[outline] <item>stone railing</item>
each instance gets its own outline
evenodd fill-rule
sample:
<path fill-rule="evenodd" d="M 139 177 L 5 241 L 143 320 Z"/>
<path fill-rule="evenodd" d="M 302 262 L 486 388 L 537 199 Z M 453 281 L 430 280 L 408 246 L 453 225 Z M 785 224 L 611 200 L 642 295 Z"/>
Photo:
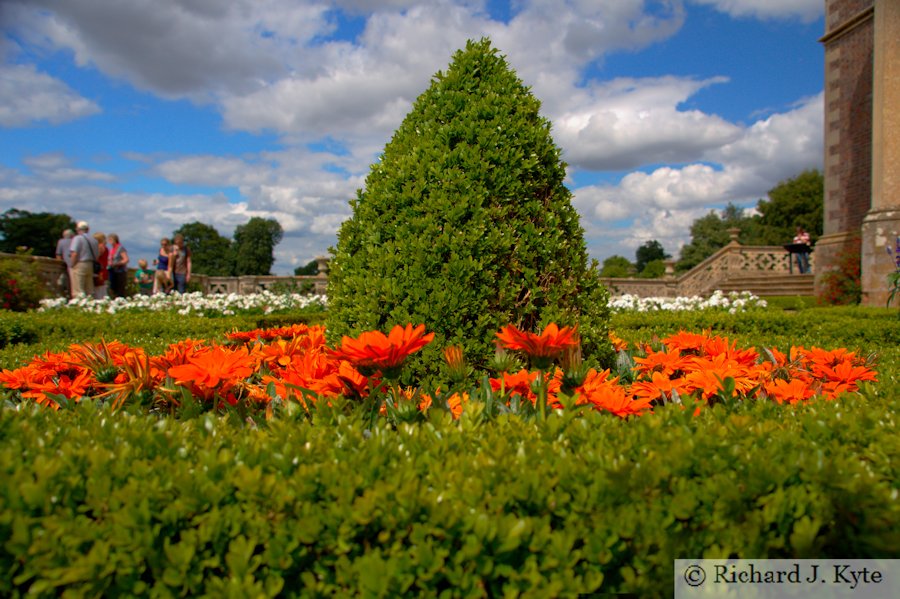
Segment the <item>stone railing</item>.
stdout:
<path fill-rule="evenodd" d="M 324 257 L 317 257 L 319 274 L 311 276 L 259 276 L 217 277 L 200 274 L 192 274 L 192 282 L 199 286 L 203 294 L 227 294 L 231 293 L 245 295 L 267 290 L 276 292 L 293 291 L 299 293 L 324 295 L 327 287 L 327 279 L 328 259 Z M 62 296 L 65 292 L 64 280 L 60 277 L 65 274 L 66 268 L 63 261 L 47 257 L 0 253 L 0 259 L 7 259 L 27 261 L 37 265 L 38 274 L 53 295 Z M 129 281 L 134 275 L 135 269 L 129 269 Z"/>
<path fill-rule="evenodd" d="M 732 241 L 689 271 L 676 277 L 673 268 L 674 263 L 667 264 L 667 275 L 659 279 L 621 278 L 607 278 L 601 279 L 614 295 L 630 294 L 645 297 L 707 296 L 730 279 L 756 275 L 784 275 L 791 272 L 791 256 L 780 246 L 742 246 L 736 240 L 736 234 L 733 234 Z M 328 258 L 318 256 L 319 274 L 311 276 L 256 276 L 222 277 L 194 274 L 191 279 L 206 294 L 235 294 L 246 295 L 266 290 L 280 292 L 294 290 L 299 293 L 325 294 L 327 286 Z M 60 276 L 66 271 L 63 262 L 52 258 L 6 254 L 0 254 L 2 258 L 28 260 L 37 264 L 40 275 L 49 289 L 56 295 L 62 295 L 63 289 L 59 285 Z M 814 271 L 814 254 L 810 254 L 810 268 Z"/>
<path fill-rule="evenodd" d="M 785 275 L 797 269 L 791 265 L 791 257 L 782 246 L 742 246 L 736 240 L 735 234 L 730 243 L 687 272 L 678 277 L 674 276 L 671 264 L 667 265 L 667 275 L 662 279 L 608 278 L 602 279 L 613 295 L 631 294 L 641 297 L 651 297 L 704 296 L 709 295 L 730 279 L 759 275 Z M 810 270 L 814 270 L 814 254 L 810 254 Z"/>
<path fill-rule="evenodd" d="M 284 292 L 324 295 L 327 287 L 327 275 L 303 276 L 257 276 L 251 275 L 235 277 L 208 276 L 202 275 L 192 275 L 192 281 L 200 286 L 202 291 L 207 295 L 224 294 L 232 294 L 247 295 L 263 291 Z"/>
<path fill-rule="evenodd" d="M 17 260 L 27 262 L 36 266 L 37 273 L 49 291 L 55 295 L 63 295 L 65 288 L 65 280 L 61 278 L 66 272 L 66 268 L 63 261 L 48 257 L 17 254 L 0 253 L 0 259 L 5 260 Z"/>

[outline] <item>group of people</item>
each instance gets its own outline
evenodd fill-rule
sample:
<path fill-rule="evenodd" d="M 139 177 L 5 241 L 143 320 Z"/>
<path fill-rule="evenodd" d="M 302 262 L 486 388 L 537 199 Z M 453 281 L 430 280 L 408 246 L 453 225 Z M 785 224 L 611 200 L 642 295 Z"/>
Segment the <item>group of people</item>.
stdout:
<path fill-rule="evenodd" d="M 66 263 L 68 286 L 72 297 L 87 296 L 99 299 L 109 296 L 114 298 L 127 296 L 129 254 L 115 232 L 107 235 L 98 231 L 91 236 L 89 224 L 81 220 L 74 231 L 66 229 L 57 243 L 56 257 Z M 191 275 L 191 251 L 187 246 L 182 235 L 178 234 L 171 240 L 162 238 L 158 256 L 153 261 L 155 272 L 149 269 L 147 261 L 143 259 L 137 261 L 138 267 L 134 274 L 134 280 L 141 294 L 169 293 L 174 290 L 184 294 Z"/>

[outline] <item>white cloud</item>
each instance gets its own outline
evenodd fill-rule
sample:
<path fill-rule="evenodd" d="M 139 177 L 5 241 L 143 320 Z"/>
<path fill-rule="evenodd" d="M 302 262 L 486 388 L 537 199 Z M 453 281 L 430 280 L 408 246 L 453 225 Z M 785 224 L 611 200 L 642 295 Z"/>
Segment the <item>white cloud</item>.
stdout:
<path fill-rule="evenodd" d="M 594 236 L 592 249 L 602 255 L 624 252 L 610 249 L 627 247 L 631 252 L 648 239 L 657 239 L 675 256 L 679 247 L 689 240 L 689 228 L 692 221 L 715 207 L 723 207 L 728 203 L 748 206 L 753 205 L 778 183 L 810 168 L 821 168 L 823 156 L 823 95 L 818 95 L 806 100 L 788 112 L 773 115 L 746 127 L 735 141 L 707 152 L 705 158 L 717 164 L 700 163 L 679 167 L 661 167 L 649 172 L 638 171 L 627 174 L 616 184 L 585 186 L 574 190 L 574 202 L 581 214 L 588 237 Z M 599 231 L 608 236 L 612 223 L 630 219 L 631 225 L 618 234 L 615 244 L 603 238 Z"/>
<path fill-rule="evenodd" d="M 824 0 L 689 0 L 696 4 L 702 4 L 711 6 L 720 11 L 735 17 L 749 17 L 767 19 L 799 18 L 808 22 L 820 17 L 824 11 Z"/>
<path fill-rule="evenodd" d="M 101 0 L 11 0 L 5 15 L 15 31 L 31 43 L 71 51 L 78 66 L 93 65 L 105 73 L 166 97 L 191 97 L 202 100 L 223 92 L 238 93 L 256 89 L 263 80 L 283 75 L 289 70 L 284 57 L 296 52 L 316 35 L 327 31 L 331 27 L 325 18 L 327 7 L 324 3 L 300 3 L 290 0 L 193 0 L 182 2 L 167 0 L 131 0 L 120 2 Z"/>
<path fill-rule="evenodd" d="M 712 84 L 727 82 L 721 77 L 701 81 L 672 77 L 650 79 L 618 79 L 587 89 L 570 109 L 556 116 L 553 129 L 557 140 L 566 150 L 566 160 L 577 167 L 593 170 L 625 170 L 648 164 L 670 162 L 689 162 L 701 158 L 705 152 L 736 140 L 740 135 L 740 128 L 719 117 L 696 110 L 680 111 L 677 106 L 700 90 Z"/>
<path fill-rule="evenodd" d="M 23 163 L 34 173 L 44 180 L 61 183 L 110 182 L 117 180 L 115 176 L 109 173 L 93 169 L 85 169 L 72 166 L 70 160 L 60 152 L 51 153 L 27 157 L 23 159 Z"/>
<path fill-rule="evenodd" d="M 96 103 L 83 97 L 63 82 L 44 73 L 38 72 L 34 65 L 2 64 L 0 68 L 0 127 L 23 127 L 39 121 L 44 121 L 54 124 L 63 123 L 99 113 L 100 109 Z"/>

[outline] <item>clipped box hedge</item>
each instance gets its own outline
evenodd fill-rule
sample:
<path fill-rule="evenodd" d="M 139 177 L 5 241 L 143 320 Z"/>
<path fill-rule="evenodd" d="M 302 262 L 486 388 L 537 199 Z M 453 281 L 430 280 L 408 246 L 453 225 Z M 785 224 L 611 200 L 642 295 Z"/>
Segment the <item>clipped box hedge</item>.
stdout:
<path fill-rule="evenodd" d="M 896 402 L 849 397 L 792 408 L 763 402 L 710 408 L 695 417 L 675 406 L 657 409 L 654 416 L 624 421 L 604 414 L 555 415 L 543 424 L 506 416 L 484 425 L 469 412 L 458 423 L 436 413 L 428 424 L 364 430 L 361 420 L 323 410 L 313 421 L 287 416 L 257 430 L 233 417 L 208 415 L 185 421 L 106 411 L 86 403 L 69 412 L 0 410 L 0 540 L 0 596 L 75 594 L 117 596 L 317 596 L 333 594 L 451 596 L 557 596 L 598 591 L 655 595 L 671 593 L 673 559 L 681 557 L 894 557 L 900 547 L 900 506 L 897 480 L 900 446 L 895 427 Z"/>

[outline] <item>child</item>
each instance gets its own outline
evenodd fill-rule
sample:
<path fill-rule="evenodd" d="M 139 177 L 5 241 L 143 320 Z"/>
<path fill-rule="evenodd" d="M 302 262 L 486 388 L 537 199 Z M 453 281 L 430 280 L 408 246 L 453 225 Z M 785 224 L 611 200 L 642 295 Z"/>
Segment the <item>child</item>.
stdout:
<path fill-rule="evenodd" d="M 135 277 L 134 278 L 139 288 L 141 295 L 151 295 L 153 288 L 153 272 L 147 269 L 147 260 L 141 259 L 138 262 L 138 269 L 135 273 Z"/>

